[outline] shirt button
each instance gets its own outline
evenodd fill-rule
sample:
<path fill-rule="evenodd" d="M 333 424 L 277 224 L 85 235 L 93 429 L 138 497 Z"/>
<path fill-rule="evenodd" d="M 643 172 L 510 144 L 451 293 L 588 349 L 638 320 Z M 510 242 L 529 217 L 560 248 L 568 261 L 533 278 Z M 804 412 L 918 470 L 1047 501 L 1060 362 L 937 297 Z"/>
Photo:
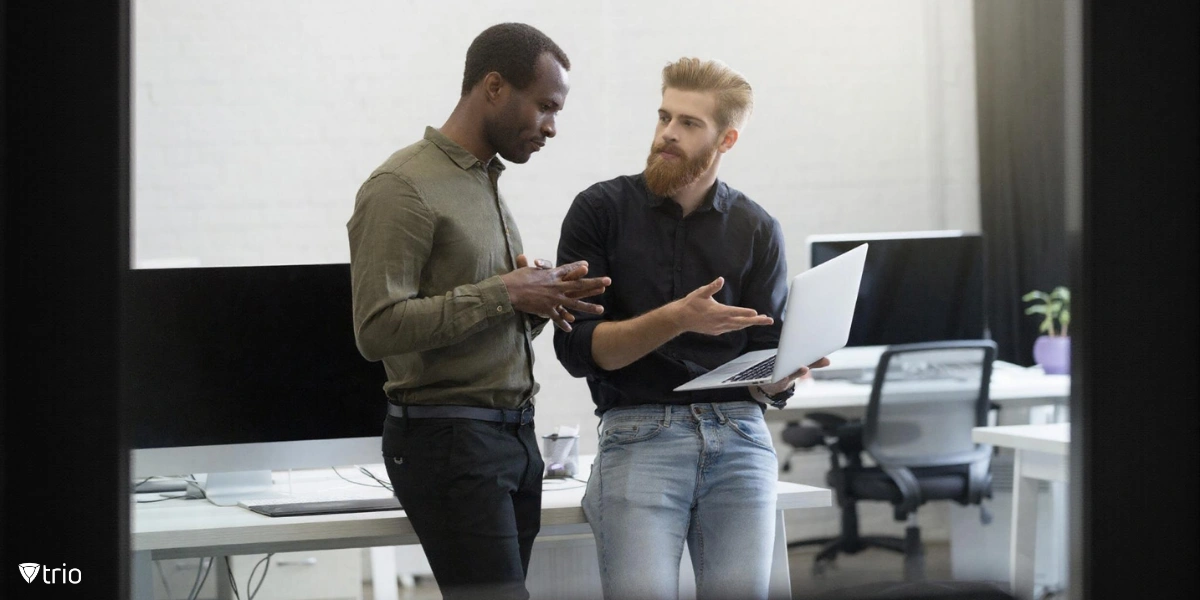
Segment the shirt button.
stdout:
<path fill-rule="evenodd" d="M 503 307 L 502 305 L 498 305 L 496 308 L 496 310 L 499 314 L 499 312 L 503 312 Z"/>

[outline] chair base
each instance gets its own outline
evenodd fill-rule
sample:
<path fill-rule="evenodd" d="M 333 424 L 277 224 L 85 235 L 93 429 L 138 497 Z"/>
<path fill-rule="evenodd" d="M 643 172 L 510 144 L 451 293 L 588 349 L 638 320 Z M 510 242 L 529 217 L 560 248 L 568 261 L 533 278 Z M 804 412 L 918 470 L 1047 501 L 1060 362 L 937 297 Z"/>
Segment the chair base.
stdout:
<path fill-rule="evenodd" d="M 904 555 L 904 581 L 924 581 L 924 546 L 921 541 L 919 527 L 911 526 L 906 528 L 905 537 L 885 536 L 840 536 L 832 538 L 817 538 L 792 541 L 787 544 L 789 549 L 810 545 L 823 545 L 821 549 L 814 558 L 813 575 L 821 576 L 828 567 L 833 566 L 839 554 L 853 555 L 869 548 L 878 548 L 897 552 Z"/>
<path fill-rule="evenodd" d="M 812 600 L 1007 600 L 1015 600 L 1014 596 L 1007 591 L 1003 584 L 995 583 L 964 581 L 929 581 L 925 582 L 877 582 L 833 590 L 815 596 Z"/>

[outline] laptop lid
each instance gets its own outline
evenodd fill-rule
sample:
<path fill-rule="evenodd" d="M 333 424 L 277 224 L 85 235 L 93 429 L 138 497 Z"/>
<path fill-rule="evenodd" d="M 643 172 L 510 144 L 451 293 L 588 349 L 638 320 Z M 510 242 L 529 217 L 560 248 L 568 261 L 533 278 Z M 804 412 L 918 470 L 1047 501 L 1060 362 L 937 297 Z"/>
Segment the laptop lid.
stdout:
<path fill-rule="evenodd" d="M 796 276 L 792 282 L 783 315 L 783 322 L 772 381 L 779 381 L 804 367 L 844 347 L 848 341 L 869 244 L 865 243 L 845 253 Z"/>

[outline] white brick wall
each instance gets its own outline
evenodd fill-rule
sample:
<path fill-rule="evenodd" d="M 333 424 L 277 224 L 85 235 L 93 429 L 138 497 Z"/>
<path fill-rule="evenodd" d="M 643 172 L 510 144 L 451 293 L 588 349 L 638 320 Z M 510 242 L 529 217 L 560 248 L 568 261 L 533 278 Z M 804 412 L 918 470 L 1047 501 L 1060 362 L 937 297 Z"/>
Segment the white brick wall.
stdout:
<path fill-rule="evenodd" d="M 745 74 L 756 90 L 756 111 L 738 145 L 724 160 L 722 176 L 771 211 L 784 224 L 792 275 L 808 267 L 803 238 L 815 233 L 979 227 L 972 12 L 967 0 L 749 1 L 638 2 L 633 0 L 486 2 L 231 0 L 138 0 L 134 3 L 134 261 L 140 266 L 326 263 L 348 261 L 345 227 L 356 190 L 367 174 L 394 150 L 420 138 L 426 125 L 441 126 L 458 97 L 465 51 L 475 34 L 498 21 L 523 21 L 541 28 L 561 45 L 573 61 L 571 88 L 557 137 L 529 163 L 509 169 L 501 183 L 532 255 L 554 258 L 561 218 L 575 194 L 595 181 L 640 170 L 652 136 L 662 65 L 683 55 L 720 58 Z M 595 451 L 595 420 L 585 384 L 564 374 L 545 335 L 537 341 L 540 426 L 546 433 L 558 424 L 580 424 L 585 452 Z"/>

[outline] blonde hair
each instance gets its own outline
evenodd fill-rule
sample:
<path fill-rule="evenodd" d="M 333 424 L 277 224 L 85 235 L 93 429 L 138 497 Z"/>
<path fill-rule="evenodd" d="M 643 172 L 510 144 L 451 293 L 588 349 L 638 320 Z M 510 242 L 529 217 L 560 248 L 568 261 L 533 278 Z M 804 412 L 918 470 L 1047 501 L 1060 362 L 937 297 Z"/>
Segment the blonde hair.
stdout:
<path fill-rule="evenodd" d="M 720 61 L 685 57 L 664 67 L 662 73 L 663 80 L 662 87 L 663 93 L 669 88 L 685 91 L 712 92 L 716 97 L 716 118 L 718 127 L 722 130 L 729 128 L 741 129 L 748 119 L 753 109 L 753 92 L 749 83 L 738 73 Z"/>

